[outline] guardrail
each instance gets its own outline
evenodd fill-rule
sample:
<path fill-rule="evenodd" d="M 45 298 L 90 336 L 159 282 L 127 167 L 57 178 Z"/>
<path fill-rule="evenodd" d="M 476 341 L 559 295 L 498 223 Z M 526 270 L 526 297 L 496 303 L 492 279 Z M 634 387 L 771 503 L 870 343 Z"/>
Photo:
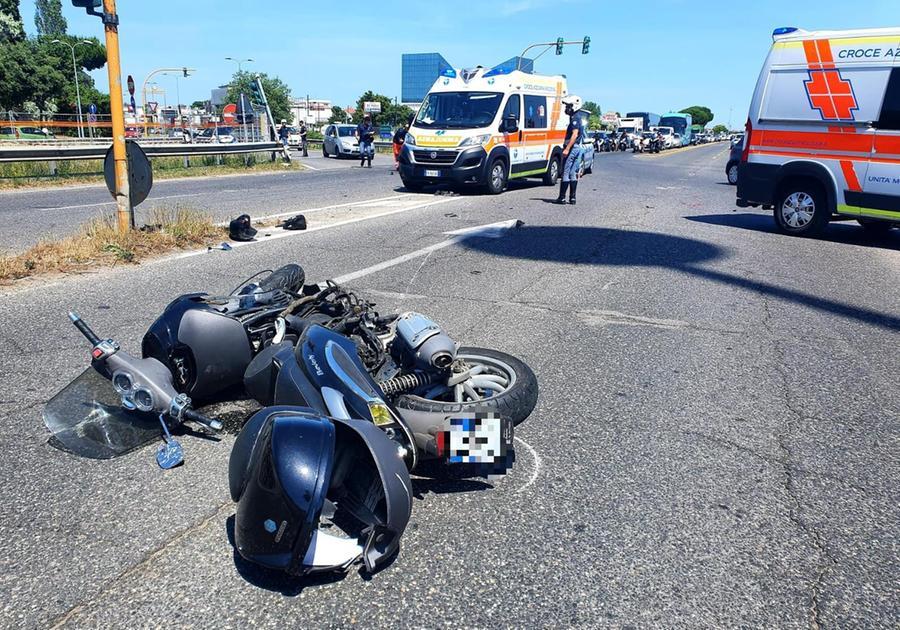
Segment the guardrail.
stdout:
<path fill-rule="evenodd" d="M 71 160 L 103 160 L 111 144 L 74 145 L 44 145 L 12 146 L 0 144 L 0 162 L 56 161 Z M 278 142 L 236 143 L 227 144 L 211 143 L 189 144 L 140 144 L 148 157 L 181 157 L 272 152 L 281 152 L 284 147 Z"/>

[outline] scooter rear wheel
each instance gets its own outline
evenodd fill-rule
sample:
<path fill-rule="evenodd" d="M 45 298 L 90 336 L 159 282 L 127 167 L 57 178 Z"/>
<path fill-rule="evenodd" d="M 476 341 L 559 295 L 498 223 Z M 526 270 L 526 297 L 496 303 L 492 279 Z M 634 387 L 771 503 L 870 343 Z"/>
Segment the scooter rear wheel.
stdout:
<path fill-rule="evenodd" d="M 530 367 L 516 357 L 496 350 L 474 347 L 461 347 L 456 355 L 467 362 L 470 367 L 482 366 L 486 373 L 506 377 L 507 384 L 492 391 L 470 378 L 469 385 L 480 399 L 476 400 L 464 386 L 461 396 L 456 390 L 435 388 L 424 396 L 406 394 L 397 398 L 394 403 L 399 410 L 407 409 L 422 413 L 435 414 L 435 425 L 441 424 L 447 415 L 461 413 L 476 409 L 486 409 L 496 410 L 517 425 L 526 419 L 536 406 L 538 395 L 537 379 Z"/>

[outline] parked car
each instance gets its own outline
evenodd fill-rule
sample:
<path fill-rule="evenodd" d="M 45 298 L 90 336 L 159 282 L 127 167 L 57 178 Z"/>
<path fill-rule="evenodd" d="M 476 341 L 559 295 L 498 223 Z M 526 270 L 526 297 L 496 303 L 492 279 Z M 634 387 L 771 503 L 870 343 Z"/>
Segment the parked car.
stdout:
<path fill-rule="evenodd" d="M 53 134 L 49 132 L 46 128 L 42 129 L 35 127 L 23 127 L 5 126 L 0 128 L 0 139 L 37 140 L 44 140 L 54 138 Z"/>
<path fill-rule="evenodd" d="M 738 180 L 739 167 L 743 150 L 743 137 L 741 136 L 739 140 L 731 144 L 730 155 L 725 170 L 727 178 L 729 184 L 737 186 Z"/>
<path fill-rule="evenodd" d="M 356 126 L 348 124 L 334 124 L 326 126 L 323 136 L 323 140 L 322 149 L 324 158 L 332 156 L 339 158 L 346 156 L 359 156 L 359 146 L 357 138 L 355 136 Z"/>
<path fill-rule="evenodd" d="M 582 151 L 579 168 L 579 177 L 580 177 L 586 174 L 591 174 L 594 162 L 595 155 L 594 142 L 592 138 L 586 134 L 582 143 Z"/>
<path fill-rule="evenodd" d="M 230 127 L 210 127 L 202 130 L 195 135 L 195 142 L 202 143 L 211 143 L 230 144 L 235 142 L 235 138 Z"/>

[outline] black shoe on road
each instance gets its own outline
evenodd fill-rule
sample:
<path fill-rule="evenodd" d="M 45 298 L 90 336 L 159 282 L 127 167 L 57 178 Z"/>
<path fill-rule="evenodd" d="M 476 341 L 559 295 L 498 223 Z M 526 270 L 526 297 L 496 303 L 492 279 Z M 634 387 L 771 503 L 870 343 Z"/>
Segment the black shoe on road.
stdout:
<path fill-rule="evenodd" d="M 564 198 L 557 198 L 553 203 L 562 205 L 566 205 L 567 203 L 566 199 Z"/>

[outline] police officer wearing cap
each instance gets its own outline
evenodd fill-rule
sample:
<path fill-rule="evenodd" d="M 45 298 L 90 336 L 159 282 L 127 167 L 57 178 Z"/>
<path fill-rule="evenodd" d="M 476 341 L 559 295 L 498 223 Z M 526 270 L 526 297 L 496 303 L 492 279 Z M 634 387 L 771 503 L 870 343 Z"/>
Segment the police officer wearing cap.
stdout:
<path fill-rule="evenodd" d="M 561 99 L 565 109 L 565 113 L 571 118 L 567 128 L 562 156 L 563 166 L 559 195 L 555 202 L 559 204 L 566 204 L 566 191 L 570 192 L 568 203 L 574 205 L 576 201 L 577 179 L 581 162 L 582 144 L 584 137 L 584 127 L 582 119 L 577 115 L 583 100 L 579 97 L 572 94 Z"/>

